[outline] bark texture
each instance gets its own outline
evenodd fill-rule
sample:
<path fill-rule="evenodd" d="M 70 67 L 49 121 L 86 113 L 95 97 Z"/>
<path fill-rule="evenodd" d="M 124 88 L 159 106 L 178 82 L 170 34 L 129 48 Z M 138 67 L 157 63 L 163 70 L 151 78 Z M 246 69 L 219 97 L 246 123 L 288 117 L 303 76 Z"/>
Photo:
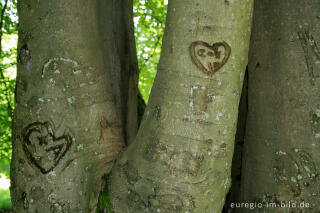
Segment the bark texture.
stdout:
<path fill-rule="evenodd" d="M 236 0 L 232 1 L 190 0 L 170 0 L 168 8 L 168 13 L 161 58 L 159 65 L 158 72 L 137 138 L 121 156 L 109 179 L 108 189 L 111 199 L 111 206 L 114 212 L 183 212 L 206 213 L 221 212 L 230 184 L 230 173 L 238 111 L 238 107 L 247 58 L 250 33 L 251 27 L 252 1 Z"/>
<path fill-rule="evenodd" d="M 125 144 L 125 138 L 129 141 L 133 138 L 137 127 L 137 65 L 136 61 L 132 25 L 131 1 L 74 0 L 50 0 L 46 1 L 26 0 L 18 1 L 19 23 L 18 68 L 13 131 L 13 155 L 11 169 L 11 193 L 14 210 L 19 213 L 74 212 L 95 212 L 100 192 L 104 186 L 104 178 L 109 172 L 115 159 Z M 131 125 L 132 129 L 126 128 L 127 123 Z M 125 131 L 131 136 L 124 137 Z"/>
<path fill-rule="evenodd" d="M 253 27 L 249 60 L 249 87 L 248 96 L 249 104 L 244 157 L 242 197 L 244 201 L 264 203 L 265 208 L 255 209 L 254 212 L 319 212 L 320 194 L 319 166 L 320 114 L 319 78 L 320 58 L 319 41 L 320 43 L 319 1 L 315 0 L 308 1 L 290 0 L 256 0 L 255 5 Z M 288 207 L 290 201 L 299 207 L 304 203 L 310 204 L 311 208 L 281 208 L 284 202 Z M 275 203 L 279 208 L 267 207 L 268 203 Z M 253 212 L 244 208 L 242 212 Z"/>

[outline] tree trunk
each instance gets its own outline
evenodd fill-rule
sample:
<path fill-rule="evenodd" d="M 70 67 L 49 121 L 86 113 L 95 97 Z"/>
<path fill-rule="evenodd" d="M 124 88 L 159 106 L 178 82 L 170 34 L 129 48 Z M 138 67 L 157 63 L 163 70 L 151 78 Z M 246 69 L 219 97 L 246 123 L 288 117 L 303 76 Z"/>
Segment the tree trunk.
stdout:
<path fill-rule="evenodd" d="M 252 1 L 233 0 L 229 1 L 217 1 L 205 0 L 199 1 L 183 0 L 171 0 L 169 3 L 166 29 L 158 72 L 141 126 L 135 141 L 121 156 L 109 177 L 108 188 L 111 199 L 111 207 L 114 212 L 187 212 L 204 213 L 221 212 L 230 184 L 230 173 L 238 111 L 238 106 L 247 59 L 249 39 L 251 27 Z"/>
<path fill-rule="evenodd" d="M 319 75 L 320 49 L 319 51 L 320 33 L 319 15 L 320 5 L 318 0 L 305 1 L 293 0 L 256 0 L 255 7 L 253 28 L 249 61 L 249 87 L 248 96 L 249 104 L 244 157 L 242 195 L 244 201 L 262 203 L 265 208 L 257 209 L 256 212 L 319 212 L 320 194 L 320 183 L 318 166 L 320 162 L 319 148 L 320 132 L 320 104 L 319 88 L 320 82 Z M 292 205 L 296 204 L 298 208 L 279 208 L 285 205 L 289 205 L 290 200 Z M 302 208 L 302 205 L 308 203 L 311 208 Z M 278 208 L 271 207 L 269 203 L 277 204 Z M 243 212 L 249 212 L 249 209 L 243 209 Z"/>
<path fill-rule="evenodd" d="M 11 193 L 14 210 L 19 213 L 28 212 L 32 213 L 55 212 L 95 212 L 100 192 L 104 187 L 104 178 L 109 172 L 115 159 L 125 144 L 125 138 L 128 142 L 133 140 L 137 126 L 137 66 L 132 26 L 132 12 L 126 12 L 132 8 L 132 1 L 74 0 L 62 0 L 32 1 L 20 0 L 18 4 L 19 18 L 18 68 L 16 94 L 16 103 L 13 128 L 13 153 L 11 169 Z"/>
<path fill-rule="evenodd" d="M 138 107 L 139 95 L 138 88 L 139 74 L 134 33 L 133 14 L 133 0 L 112 0 L 112 6 L 113 10 L 112 23 L 113 31 L 116 47 L 113 55 L 118 57 L 121 70 L 116 86 L 118 91 L 120 91 L 120 95 L 118 99 L 121 100 L 121 109 L 122 121 L 126 140 L 126 144 L 132 143 L 137 133 L 140 120 L 138 117 Z M 109 33 L 107 31 L 105 36 L 110 37 Z M 106 54 L 109 50 L 105 50 Z"/>

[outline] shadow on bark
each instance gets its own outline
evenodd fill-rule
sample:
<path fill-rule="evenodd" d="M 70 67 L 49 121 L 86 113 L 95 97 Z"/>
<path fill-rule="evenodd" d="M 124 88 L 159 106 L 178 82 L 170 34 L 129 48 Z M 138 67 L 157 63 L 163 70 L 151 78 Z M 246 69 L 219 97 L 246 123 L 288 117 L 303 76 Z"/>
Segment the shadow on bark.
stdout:
<path fill-rule="evenodd" d="M 232 183 L 231 187 L 227 195 L 225 205 L 223 209 L 222 213 L 231 213 L 235 210 L 230 208 L 231 203 L 239 202 L 240 198 L 241 177 L 242 161 L 243 147 L 245 139 L 246 121 L 247 117 L 248 105 L 248 66 L 246 69 L 243 85 L 241 97 L 238 110 L 239 110 L 238 114 L 237 133 L 236 131 L 234 151 L 233 157 L 231 173 Z"/>

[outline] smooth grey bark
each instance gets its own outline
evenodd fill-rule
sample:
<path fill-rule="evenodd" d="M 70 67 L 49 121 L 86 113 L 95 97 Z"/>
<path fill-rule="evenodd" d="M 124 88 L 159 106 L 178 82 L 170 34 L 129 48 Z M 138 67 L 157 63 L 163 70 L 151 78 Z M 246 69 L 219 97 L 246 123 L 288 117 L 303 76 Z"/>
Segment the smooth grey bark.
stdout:
<path fill-rule="evenodd" d="M 249 87 L 248 96 L 249 104 L 243 170 L 242 200 L 246 202 L 252 202 L 263 203 L 266 207 L 253 210 L 245 209 L 241 212 L 319 212 L 320 195 L 319 162 L 320 164 L 319 145 L 320 120 L 319 71 L 320 53 L 319 48 L 320 36 L 320 26 L 319 17 L 320 5 L 318 0 L 303 1 L 295 0 L 257 0 L 255 3 L 253 27 L 249 59 Z M 311 208 L 266 208 L 267 203 L 274 203 L 281 206 L 282 202 L 288 205 L 289 201 L 300 207 L 301 203 L 309 204 Z"/>
<path fill-rule="evenodd" d="M 108 188 L 111 201 L 111 207 L 115 213 L 134 212 L 182 212 L 207 213 L 221 212 L 230 184 L 230 172 L 240 96 L 245 68 L 247 64 L 248 47 L 251 27 L 252 1 L 235 0 L 231 1 L 191 0 L 170 0 L 161 57 L 156 78 L 140 129 L 135 141 L 121 156 L 113 169 L 108 182 Z"/>
<path fill-rule="evenodd" d="M 44 1 L 28 0 L 19 0 L 18 5 L 19 21 L 18 66 L 13 132 L 13 152 L 11 168 L 11 192 L 13 207 L 16 212 L 44 213 L 49 212 L 95 212 L 99 195 L 105 184 L 104 178 L 109 172 L 118 154 L 125 145 L 125 140 L 130 141 L 134 136 L 137 126 L 137 65 L 136 61 L 132 25 L 131 1 L 77 0 L 50 0 Z M 127 124 L 134 128 L 128 128 Z"/>

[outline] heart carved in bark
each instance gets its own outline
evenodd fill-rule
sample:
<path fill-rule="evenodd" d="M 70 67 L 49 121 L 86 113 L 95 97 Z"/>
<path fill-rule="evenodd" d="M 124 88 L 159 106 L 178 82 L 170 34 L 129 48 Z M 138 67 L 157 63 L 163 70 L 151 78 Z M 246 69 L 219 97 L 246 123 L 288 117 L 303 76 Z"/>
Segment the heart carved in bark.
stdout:
<path fill-rule="evenodd" d="M 57 166 L 59 162 L 69 149 L 72 143 L 72 138 L 69 133 L 65 132 L 62 136 L 56 137 L 51 124 L 48 122 L 40 123 L 42 122 L 36 122 L 29 125 L 24 129 L 22 133 L 23 139 L 23 148 L 25 153 L 31 162 L 44 174 L 45 174 L 51 171 Z"/>
<path fill-rule="evenodd" d="M 228 60 L 231 53 L 231 49 L 229 45 L 225 42 L 218 42 L 211 45 L 205 42 L 201 41 L 194 41 L 196 42 L 192 42 L 189 48 L 191 57 L 194 64 L 203 72 L 208 75 L 212 75 L 220 69 L 227 61 Z"/>

